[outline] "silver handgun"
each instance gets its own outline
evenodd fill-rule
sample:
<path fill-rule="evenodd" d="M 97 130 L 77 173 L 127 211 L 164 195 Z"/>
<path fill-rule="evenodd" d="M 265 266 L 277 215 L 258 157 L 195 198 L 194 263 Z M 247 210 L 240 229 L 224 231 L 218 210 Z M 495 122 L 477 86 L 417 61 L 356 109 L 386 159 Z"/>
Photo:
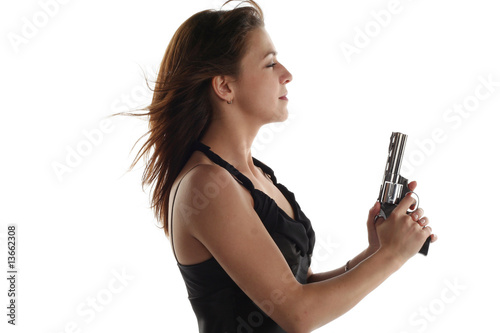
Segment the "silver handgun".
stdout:
<path fill-rule="evenodd" d="M 379 217 L 388 218 L 391 213 L 399 203 L 408 193 L 414 193 L 417 197 L 417 201 L 413 210 L 408 210 L 406 214 L 410 214 L 418 209 L 419 199 L 415 192 L 411 191 L 408 187 L 408 180 L 400 175 L 400 171 L 407 138 L 407 135 L 397 132 L 393 132 L 391 136 L 388 152 L 388 157 L 380 190 L 378 200 L 382 206 L 379 214 L 375 219 Z M 427 255 L 431 237 L 429 236 L 418 253 L 425 255 Z"/>

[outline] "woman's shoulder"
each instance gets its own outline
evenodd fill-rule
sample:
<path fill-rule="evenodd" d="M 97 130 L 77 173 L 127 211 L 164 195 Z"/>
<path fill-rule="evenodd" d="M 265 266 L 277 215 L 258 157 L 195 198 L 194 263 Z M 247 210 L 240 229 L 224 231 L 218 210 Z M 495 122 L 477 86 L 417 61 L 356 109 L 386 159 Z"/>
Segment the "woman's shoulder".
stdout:
<path fill-rule="evenodd" d="M 186 187 L 205 183 L 213 178 L 214 174 L 225 180 L 229 180 L 231 176 L 227 171 L 219 166 L 209 159 L 206 155 L 199 151 L 194 151 L 174 181 L 171 189 L 175 191 L 175 190 L 182 180 L 182 187 Z"/>
<path fill-rule="evenodd" d="M 228 202 L 236 200 L 243 202 L 247 202 L 246 195 L 239 184 L 227 170 L 215 164 L 209 159 L 201 153 L 194 152 L 175 180 L 171 189 L 171 197 L 175 197 L 174 215 L 181 213 L 179 218 L 186 219 L 187 217 L 195 219 L 201 210 L 217 210 L 223 207 L 231 208 Z"/>

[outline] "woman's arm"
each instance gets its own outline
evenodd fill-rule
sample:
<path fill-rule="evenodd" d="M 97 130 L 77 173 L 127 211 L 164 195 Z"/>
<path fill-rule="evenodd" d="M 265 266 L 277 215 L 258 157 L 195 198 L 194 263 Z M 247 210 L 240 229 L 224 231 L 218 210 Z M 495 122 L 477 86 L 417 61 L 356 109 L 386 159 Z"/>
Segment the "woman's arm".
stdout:
<path fill-rule="evenodd" d="M 367 220 L 368 241 L 369 245 L 368 247 L 354 258 L 350 260 L 343 266 L 331 271 L 314 274 L 310 268 L 308 274 L 308 283 L 321 281 L 330 278 L 340 275 L 346 272 L 346 268 L 351 269 L 353 268 L 376 252 L 381 247 L 375 227 L 374 219 L 379 214 L 381 206 L 379 202 L 376 202 L 369 212 Z M 423 215 L 423 210 L 420 208 L 411 214 L 414 221 L 418 221 Z M 408 184 L 410 191 L 415 191 L 417 185 L 416 181 L 413 181 Z M 437 236 L 431 234 L 431 242 L 437 241 Z M 424 221 L 425 226 L 429 221 Z"/>
<path fill-rule="evenodd" d="M 210 173 L 220 173 L 220 178 L 228 177 L 219 182 L 225 186 L 202 207 L 195 207 L 197 212 L 188 216 L 179 209 L 174 210 L 174 221 L 186 224 L 182 226 L 195 238 L 200 241 L 241 289 L 265 312 L 284 329 L 288 332 L 309 332 L 333 320 L 349 310 L 393 273 L 407 260 L 418 251 L 430 232 L 429 228 L 423 229 L 404 213 L 414 200 L 410 197 L 404 198 L 387 221 L 377 222 L 377 229 L 381 245 L 378 251 L 351 270 L 337 277 L 318 282 L 303 285 L 297 282 L 282 254 L 262 223 L 248 198 L 248 192 L 242 190 L 241 186 L 229 173 L 220 171 L 221 167 L 210 165 L 203 165 L 196 168 L 185 177 L 179 188 L 176 200 L 177 207 L 190 208 L 193 204 L 193 190 L 202 191 L 211 180 Z"/>
<path fill-rule="evenodd" d="M 377 202 L 370 210 L 368 215 L 367 224 L 369 246 L 363 251 L 355 257 L 347 262 L 344 266 L 331 271 L 319 273 L 314 274 L 310 268 L 308 274 L 308 283 L 315 282 L 323 281 L 323 280 L 338 276 L 346 272 L 346 268 L 351 269 L 355 267 L 360 263 L 375 253 L 380 247 L 378 237 L 375 229 L 375 225 L 374 220 L 380 210 L 380 204 Z M 416 182 L 412 182 L 410 185 L 413 191 L 416 186 Z"/>
<path fill-rule="evenodd" d="M 362 252 L 352 259 L 345 265 L 337 269 L 325 272 L 317 273 L 312 272 L 311 268 L 309 268 L 308 277 L 307 282 L 309 283 L 322 281 L 331 278 L 338 276 L 346 272 L 346 265 L 347 265 L 349 270 L 353 268 L 376 252 L 368 248 Z"/>

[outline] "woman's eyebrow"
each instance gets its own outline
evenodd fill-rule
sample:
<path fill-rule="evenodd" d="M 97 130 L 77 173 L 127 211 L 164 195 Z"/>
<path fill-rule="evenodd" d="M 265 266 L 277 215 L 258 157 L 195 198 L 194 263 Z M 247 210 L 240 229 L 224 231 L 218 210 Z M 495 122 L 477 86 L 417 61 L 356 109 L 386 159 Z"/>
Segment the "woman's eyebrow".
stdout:
<path fill-rule="evenodd" d="M 267 53 L 266 54 L 263 59 L 265 59 L 267 57 L 271 54 L 274 56 L 275 56 L 279 53 L 276 52 L 278 51 L 272 50 Z"/>

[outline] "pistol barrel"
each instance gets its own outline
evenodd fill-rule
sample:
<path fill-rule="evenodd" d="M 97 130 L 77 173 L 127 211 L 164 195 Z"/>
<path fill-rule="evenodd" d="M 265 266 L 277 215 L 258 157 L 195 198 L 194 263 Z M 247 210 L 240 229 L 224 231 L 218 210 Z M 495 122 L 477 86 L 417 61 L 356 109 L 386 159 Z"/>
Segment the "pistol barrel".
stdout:
<path fill-rule="evenodd" d="M 388 152 L 388 158 L 385 173 L 390 174 L 399 175 L 406 143 L 407 135 L 397 132 L 393 132 L 391 136 Z"/>
<path fill-rule="evenodd" d="M 381 202 L 385 202 L 393 204 L 397 204 L 401 196 L 403 187 L 400 181 L 400 171 L 407 138 L 407 135 L 397 132 L 393 132 L 391 136 L 388 152 L 388 156 L 386 166 L 383 177 L 378 200 Z"/>
<path fill-rule="evenodd" d="M 387 163 L 385 171 L 386 173 L 390 173 L 398 175 L 401 168 L 401 164 L 403 161 L 403 155 L 405 150 L 406 142 L 407 135 L 402 133 L 396 132 L 392 132 L 391 138 L 391 142 L 389 144 L 389 156 L 387 159 Z"/>

